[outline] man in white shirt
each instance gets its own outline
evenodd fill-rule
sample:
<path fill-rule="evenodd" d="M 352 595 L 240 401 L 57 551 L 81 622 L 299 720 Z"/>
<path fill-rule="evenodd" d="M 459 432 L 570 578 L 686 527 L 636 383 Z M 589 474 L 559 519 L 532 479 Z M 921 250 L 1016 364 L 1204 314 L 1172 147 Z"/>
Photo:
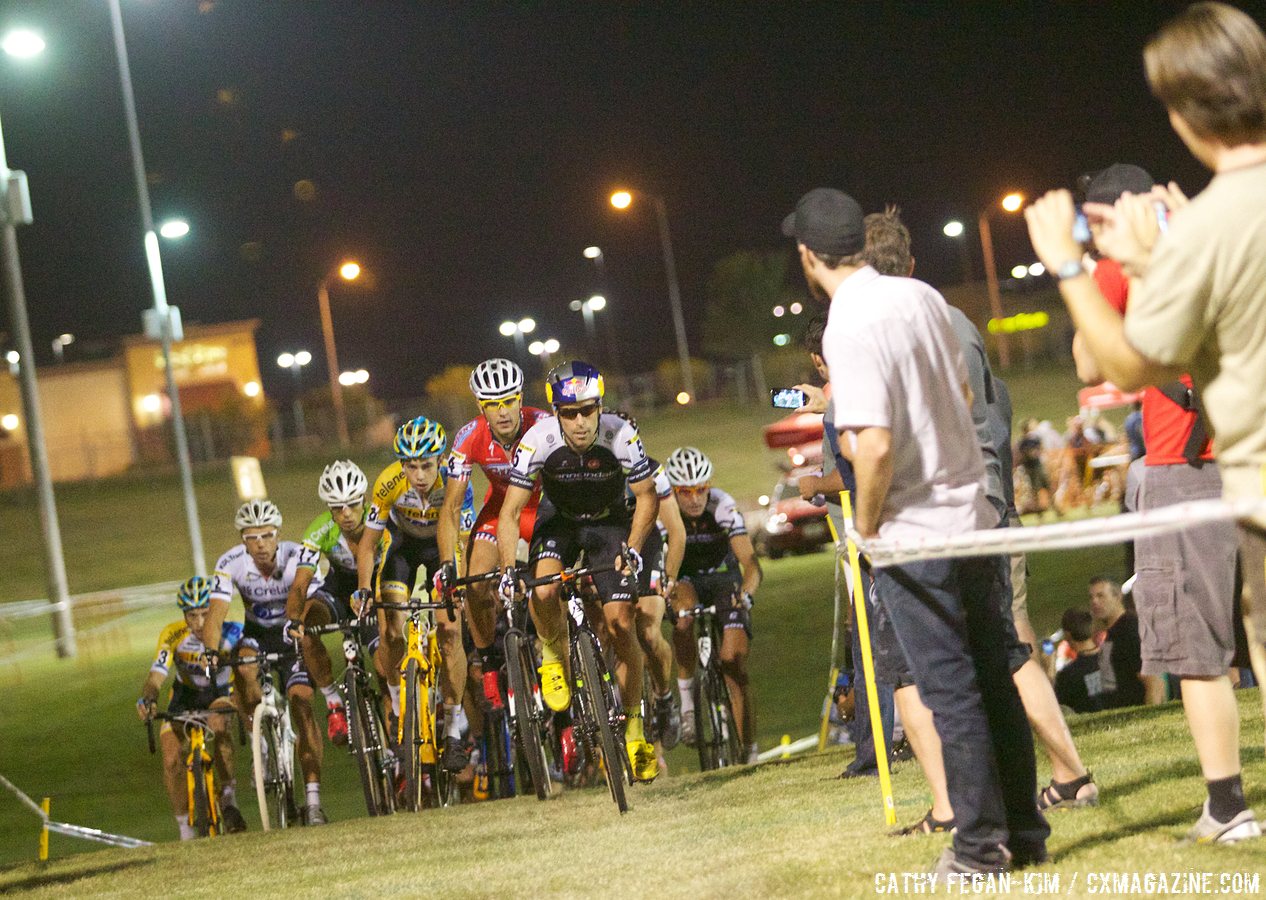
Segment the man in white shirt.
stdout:
<path fill-rule="evenodd" d="M 795 238 L 810 291 L 831 304 L 823 348 L 833 382 L 836 427 L 843 431 L 842 449 L 851 454 L 857 482 L 855 525 L 862 537 L 900 538 L 950 534 L 996 527 L 999 516 L 986 497 L 984 464 L 972 421 L 966 366 L 943 299 L 929 286 L 913 279 L 881 276 L 864 261 L 864 216 L 856 201 L 839 191 L 819 187 L 804 196 L 783 223 L 783 234 Z M 894 624 L 924 702 L 934 711 L 957 828 L 952 846 L 939 858 L 935 871 L 943 873 L 999 871 L 1044 861 L 1049 828 L 1035 806 L 1036 777 L 1032 737 L 1008 667 L 1006 630 L 997 593 L 1007 591 L 1003 557 L 914 562 L 876 570 L 877 592 Z"/>

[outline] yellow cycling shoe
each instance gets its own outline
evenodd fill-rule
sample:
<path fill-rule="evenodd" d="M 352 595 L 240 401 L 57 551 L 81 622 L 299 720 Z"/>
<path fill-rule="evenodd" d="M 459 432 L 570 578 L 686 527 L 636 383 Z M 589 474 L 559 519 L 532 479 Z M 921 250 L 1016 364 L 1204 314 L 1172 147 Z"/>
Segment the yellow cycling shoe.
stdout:
<path fill-rule="evenodd" d="M 643 782 L 650 782 L 658 775 L 659 771 L 658 759 L 653 745 L 647 741 L 643 740 L 626 741 L 626 748 L 634 779 Z"/>
<path fill-rule="evenodd" d="M 540 677 L 541 692 L 546 705 L 553 711 L 560 712 L 568 709 L 571 701 L 571 694 L 562 661 L 544 662 L 538 669 Z"/>

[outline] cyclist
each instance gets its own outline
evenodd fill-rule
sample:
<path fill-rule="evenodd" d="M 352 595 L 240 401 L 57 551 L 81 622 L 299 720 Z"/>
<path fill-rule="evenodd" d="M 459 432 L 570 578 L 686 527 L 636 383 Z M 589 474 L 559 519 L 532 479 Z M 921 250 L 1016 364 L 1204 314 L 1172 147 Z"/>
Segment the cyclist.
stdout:
<path fill-rule="evenodd" d="M 392 444 L 398 460 L 384 469 L 375 482 L 363 533 L 356 550 L 358 590 L 353 598 L 359 614 L 370 597 L 389 603 L 407 603 L 420 567 L 433 574 L 439 571 L 438 526 L 447 491 L 447 480 L 439 461 L 448 444 L 444 427 L 422 415 L 401 425 Z M 466 718 L 461 708 L 467 674 L 466 654 L 462 641 L 462 617 L 459 609 L 453 622 L 445 613 L 435 616 L 444 666 L 440 680 L 445 710 L 445 740 L 440 765 L 454 773 L 465 769 L 469 761 L 460 732 Z M 406 616 L 402 610 L 379 610 L 379 643 L 374 655 L 378 673 L 387 682 L 394 716 L 400 716 L 399 670 L 405 651 L 404 625 Z M 466 516 L 472 511 L 471 490 L 467 484 L 459 487 Z M 373 561 L 376 547 L 379 557 L 376 569 Z"/>
<path fill-rule="evenodd" d="M 474 466 L 479 465 L 490 484 L 464 552 L 468 576 L 491 572 L 498 567 L 497 520 L 508 488 L 512 455 L 524 433 L 549 413 L 522 404 L 523 373 L 519 366 L 506 359 L 490 359 L 478 364 L 471 373 L 469 383 L 483 413 L 458 431 L 446 464 L 446 475 L 455 484 L 469 484 Z M 481 668 L 484 695 L 494 706 L 502 703 L 498 675 L 502 663 L 501 652 L 496 642 L 496 612 L 493 585 L 487 582 L 472 585 L 467 593 L 468 627 Z M 441 591 L 457 577 L 455 563 L 463 495 L 454 490 L 446 494 L 439 521 L 438 542 L 441 567 L 436 576 L 436 590 Z M 529 542 L 535 520 L 540 492 L 534 488 L 520 516 L 519 538 Z"/>
<path fill-rule="evenodd" d="M 683 447 L 674 451 L 664 464 L 683 517 L 687 534 L 684 560 L 672 600 L 677 616 L 673 638 L 679 667 L 678 685 L 681 698 L 681 737 L 686 744 L 695 742 L 694 703 L 694 679 L 697 656 L 694 644 L 693 617 L 688 611 L 698 604 L 716 605 L 724 627 L 720 657 L 735 719 L 744 746 L 748 746 L 749 762 L 754 762 L 757 750 L 754 731 L 755 717 L 747 670 L 751 633 L 751 610 L 753 595 L 761 583 L 762 573 L 742 516 L 730 494 L 710 485 L 714 467 L 706 455 L 694 447 Z"/>
<path fill-rule="evenodd" d="M 176 601 L 184 618 L 167 625 L 161 632 L 155 657 L 143 686 L 137 708 L 141 720 L 147 722 L 153 717 L 160 691 L 169 674 L 175 671 L 167 713 L 172 714 L 209 709 L 232 709 L 231 669 L 222 669 L 209 673 L 201 635 L 210 602 L 210 581 L 195 575 L 182 584 L 177 591 Z M 164 771 L 164 781 L 182 841 L 194 838 L 196 834 L 189 820 L 189 797 L 181 741 L 170 722 L 163 722 L 159 735 Z M 214 765 L 220 788 L 221 817 L 227 832 L 244 832 L 247 826 L 236 804 L 232 741 L 229 736 L 229 716 L 208 716 L 208 727 L 214 735 Z M 228 622 L 222 628 L 219 648 L 223 653 L 235 649 L 242 634 L 241 622 Z"/>
<path fill-rule="evenodd" d="M 315 568 L 317 554 L 298 543 L 278 539 L 283 518 L 275 504 L 263 498 L 243 502 L 234 517 L 242 542 L 219 557 L 212 578 L 210 609 L 202 637 L 209 648 L 219 646 L 222 626 L 235 589 L 245 606 L 245 622 L 239 655 L 246 658 L 261 652 L 283 654 L 283 664 L 279 666 L 297 739 L 297 752 L 305 783 L 305 802 L 301 816 L 305 825 L 321 825 L 327 821 L 320 804 L 320 785 L 323 744 L 312 706 L 312 683 L 302 659 L 287 636 L 286 602 L 300 566 Z M 238 668 L 242 710 L 249 717 L 262 698 L 256 666 Z M 322 587 L 322 579 L 315 573 L 308 587 L 309 597 Z"/>
<path fill-rule="evenodd" d="M 576 562 L 583 550 L 589 565 L 596 567 L 620 566 L 618 570 L 597 574 L 593 580 L 603 604 L 603 616 L 618 658 L 617 675 L 626 716 L 625 743 L 635 778 L 649 782 L 658 772 L 655 750 L 645 738 L 641 709 L 643 655 L 637 639 L 635 622 L 636 580 L 643 563 L 638 553 L 654 524 L 657 504 L 651 469 L 636 428 L 613 414 L 602 413 L 603 379 L 597 369 L 584 362 L 566 362 L 549 371 L 546 381 L 547 396 L 557 415 L 543 419 L 526 432 L 515 451 L 510 481 L 498 522 L 498 546 L 503 573 L 499 589 L 503 596 L 516 593 L 518 583 L 514 568 L 521 517 L 540 478 L 544 499 L 533 530 L 528 562 L 535 577 L 551 575 Z M 552 710 L 567 709 L 571 697 L 565 669 L 567 626 L 557 584 L 533 591 L 529 608 L 542 642 L 541 682 L 543 697 Z M 632 514 L 624 500 L 626 484 L 636 497 Z"/>
<path fill-rule="evenodd" d="M 300 641 L 305 664 L 313 682 L 325 698 L 327 705 L 327 735 L 334 744 L 345 744 L 348 739 L 348 725 L 342 699 L 334 682 L 329 654 L 319 637 L 304 634 L 304 629 L 351 619 L 350 598 L 357 585 L 355 549 L 365 530 L 365 495 L 368 489 L 367 479 L 361 469 L 349 460 L 337 460 L 324 468 L 318 483 L 318 497 L 329 508 L 309 525 L 302 542 L 306 552 L 299 564 L 287 598 L 286 617 L 291 626 L 287 631 Z M 329 563 L 322 590 L 309 596 L 308 591 L 322 554 Z"/>

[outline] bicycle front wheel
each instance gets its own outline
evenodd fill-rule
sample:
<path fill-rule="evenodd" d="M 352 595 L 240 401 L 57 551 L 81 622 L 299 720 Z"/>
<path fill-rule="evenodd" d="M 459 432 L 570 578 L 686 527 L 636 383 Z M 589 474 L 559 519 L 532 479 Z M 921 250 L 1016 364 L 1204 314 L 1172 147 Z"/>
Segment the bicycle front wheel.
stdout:
<path fill-rule="evenodd" d="M 293 803 L 290 767 L 284 756 L 293 752 L 282 738 L 282 728 L 277 711 L 260 706 L 256 708 L 252 726 L 252 748 L 254 776 L 262 828 L 266 831 L 289 827 Z"/>
<path fill-rule="evenodd" d="M 535 675 L 532 653 L 523 636 L 515 631 L 505 636 L 505 654 L 509 687 L 509 707 L 520 749 L 525 760 L 535 793 L 539 800 L 549 799 L 552 794 L 552 783 L 549 772 L 549 763 L 545 750 L 542 725 L 545 718 L 544 709 Z"/>
<path fill-rule="evenodd" d="M 741 760 L 741 750 L 738 732 L 732 710 L 728 688 L 719 667 L 714 661 L 704 670 L 699 707 L 706 730 L 699 732 L 701 761 L 706 747 L 713 768 L 719 768 L 738 764 Z"/>
<path fill-rule="evenodd" d="M 585 716 L 591 720 L 587 724 L 597 736 L 596 744 L 602 756 L 603 769 L 612 798 L 622 814 L 628 810 L 626 793 L 627 777 L 627 757 L 621 741 L 617 740 L 616 727 L 620 713 L 615 702 L 615 690 L 609 672 L 601 660 L 600 651 L 595 637 L 585 629 L 579 629 L 575 637 L 576 654 L 580 672 L 580 689 L 584 696 L 582 707 Z"/>
<path fill-rule="evenodd" d="M 349 722 L 349 747 L 356 761 L 368 813 L 372 816 L 388 814 L 392 811 L 390 779 L 387 777 L 383 731 L 377 718 L 374 699 L 371 693 L 366 690 L 357 671 L 350 667 L 345 675 L 344 686 Z"/>
<path fill-rule="evenodd" d="M 423 766 L 421 756 L 421 722 L 423 698 L 419 696 L 421 685 L 419 666 L 416 660 L 411 659 L 407 664 L 402 684 L 401 738 L 398 751 L 402 754 L 405 777 L 405 790 L 404 805 L 407 810 L 416 812 L 421 809 L 425 787 Z"/>
<path fill-rule="evenodd" d="M 210 798 L 207 786 L 208 773 L 201 749 L 196 747 L 191 750 L 191 760 L 189 769 L 190 791 L 190 820 L 198 837 L 208 837 L 212 832 L 212 815 L 210 807 Z"/>

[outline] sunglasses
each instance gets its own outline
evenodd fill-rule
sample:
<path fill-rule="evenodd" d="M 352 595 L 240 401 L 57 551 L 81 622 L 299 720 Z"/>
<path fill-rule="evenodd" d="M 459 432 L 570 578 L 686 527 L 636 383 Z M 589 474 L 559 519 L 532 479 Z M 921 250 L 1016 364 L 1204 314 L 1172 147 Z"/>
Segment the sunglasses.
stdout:
<path fill-rule="evenodd" d="M 556 412 L 559 417 L 565 419 L 570 420 L 580 417 L 588 418 L 596 413 L 600 406 L 598 403 L 591 403 L 583 406 L 564 408 L 556 408 Z"/>
<path fill-rule="evenodd" d="M 517 394 L 509 397 L 497 399 L 479 401 L 480 408 L 487 411 L 497 411 L 509 408 L 521 400 L 521 395 Z"/>
<path fill-rule="evenodd" d="M 337 514 L 342 512 L 345 510 L 350 510 L 354 511 L 362 507 L 363 503 L 363 500 L 352 503 L 327 505 L 329 510 L 332 514 Z"/>
<path fill-rule="evenodd" d="M 251 535 L 242 535 L 243 542 L 256 543 L 262 543 L 276 538 L 279 535 L 277 530 L 270 531 Z"/>
<path fill-rule="evenodd" d="M 688 497 L 695 498 L 705 496 L 710 492 L 710 485 L 701 485 L 692 487 L 675 487 L 674 490 L 679 494 Z"/>

